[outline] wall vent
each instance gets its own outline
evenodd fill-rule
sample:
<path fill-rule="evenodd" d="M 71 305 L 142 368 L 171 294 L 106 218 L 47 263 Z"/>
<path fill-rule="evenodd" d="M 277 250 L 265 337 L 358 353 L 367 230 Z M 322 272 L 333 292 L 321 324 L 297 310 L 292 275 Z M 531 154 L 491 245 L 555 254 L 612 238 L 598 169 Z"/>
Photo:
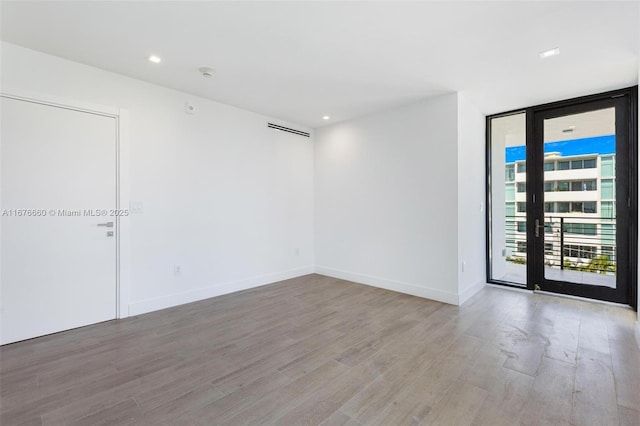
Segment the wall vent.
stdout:
<path fill-rule="evenodd" d="M 268 124 L 268 128 L 272 128 L 273 129 L 287 132 L 306 137 L 310 137 L 310 133 L 290 128 L 282 126 L 272 123 L 266 123 Z"/>

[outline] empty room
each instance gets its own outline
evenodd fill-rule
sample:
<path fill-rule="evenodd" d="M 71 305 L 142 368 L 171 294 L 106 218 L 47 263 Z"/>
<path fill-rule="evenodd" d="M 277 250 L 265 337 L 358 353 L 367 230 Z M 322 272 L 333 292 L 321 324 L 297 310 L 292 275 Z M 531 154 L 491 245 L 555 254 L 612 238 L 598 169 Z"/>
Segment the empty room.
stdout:
<path fill-rule="evenodd" d="M 640 324 L 638 320 L 638 83 L 640 76 L 640 1 L 11 1 L 0 0 L 0 424 L 7 425 L 640 425 Z"/>

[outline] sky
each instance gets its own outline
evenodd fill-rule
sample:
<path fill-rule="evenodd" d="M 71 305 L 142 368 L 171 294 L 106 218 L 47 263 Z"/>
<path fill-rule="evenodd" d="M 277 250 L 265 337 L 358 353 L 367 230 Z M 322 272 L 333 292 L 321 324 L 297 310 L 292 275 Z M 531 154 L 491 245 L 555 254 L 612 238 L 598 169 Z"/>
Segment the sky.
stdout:
<path fill-rule="evenodd" d="M 544 144 L 544 154 L 557 153 L 563 157 L 579 155 L 592 154 L 606 155 L 607 154 L 615 154 L 615 135 L 602 136 L 547 143 Z M 525 160 L 526 156 L 526 146 L 519 146 L 509 147 L 505 148 L 505 162 L 508 163 Z"/>

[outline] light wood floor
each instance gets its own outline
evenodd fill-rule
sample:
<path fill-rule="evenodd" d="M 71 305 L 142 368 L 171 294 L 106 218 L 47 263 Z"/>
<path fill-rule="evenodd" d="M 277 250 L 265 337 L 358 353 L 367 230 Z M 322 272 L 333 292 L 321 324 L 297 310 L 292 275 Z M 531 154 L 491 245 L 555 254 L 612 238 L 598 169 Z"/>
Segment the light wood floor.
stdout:
<path fill-rule="evenodd" d="M 428 425 L 640 425 L 640 356 L 633 334 L 634 312 L 626 309 L 542 295 L 535 295 L 487 287 L 462 307 L 458 307 L 316 275 L 309 276 L 123 320 L 100 324 L 1 347 L 1 425 L 70 424 L 74 425 L 125 424 L 160 425 L 262 424 L 383 425 L 419 424 Z"/>

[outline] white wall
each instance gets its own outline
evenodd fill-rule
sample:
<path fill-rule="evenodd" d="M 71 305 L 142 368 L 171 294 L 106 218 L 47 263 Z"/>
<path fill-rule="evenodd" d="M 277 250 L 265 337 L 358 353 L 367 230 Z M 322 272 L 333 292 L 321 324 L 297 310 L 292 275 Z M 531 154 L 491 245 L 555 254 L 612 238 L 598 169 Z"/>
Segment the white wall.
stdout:
<path fill-rule="evenodd" d="M 483 287 L 486 283 L 486 214 L 485 209 L 486 197 L 485 178 L 486 173 L 485 160 L 485 117 L 462 93 L 458 93 L 458 180 L 457 184 L 458 202 L 458 240 L 459 302 L 462 303 Z"/>
<path fill-rule="evenodd" d="M 462 107 L 458 112 L 458 94 L 451 94 L 396 109 L 333 125 L 316 131 L 315 146 L 316 272 L 456 304 L 461 302 L 460 289 L 468 292 L 481 281 L 484 285 L 484 216 L 479 210 L 484 198 L 484 124 L 481 114 L 461 97 Z M 468 266 L 459 278 L 459 255 L 464 256 Z M 468 185 L 473 194 L 459 192 L 459 185 Z M 469 167 L 462 174 L 459 184 L 459 166 Z M 457 139 L 459 130 L 462 135 L 460 147 Z M 459 214 L 459 202 L 465 210 Z M 460 148 L 466 151 L 458 158 Z"/>
<path fill-rule="evenodd" d="M 313 141 L 309 139 L 267 129 L 266 122 L 275 119 L 12 45 L 2 42 L 2 86 L 62 97 L 73 100 L 127 109 L 130 159 L 130 192 L 132 201 L 142 203 L 144 211 L 131 217 L 131 274 L 130 313 L 135 314 L 217 295 L 308 273 L 313 271 Z M 188 115 L 183 111 L 186 100 L 198 107 L 196 115 Z M 177 264 L 182 267 L 182 275 L 175 276 L 172 268 Z"/>

